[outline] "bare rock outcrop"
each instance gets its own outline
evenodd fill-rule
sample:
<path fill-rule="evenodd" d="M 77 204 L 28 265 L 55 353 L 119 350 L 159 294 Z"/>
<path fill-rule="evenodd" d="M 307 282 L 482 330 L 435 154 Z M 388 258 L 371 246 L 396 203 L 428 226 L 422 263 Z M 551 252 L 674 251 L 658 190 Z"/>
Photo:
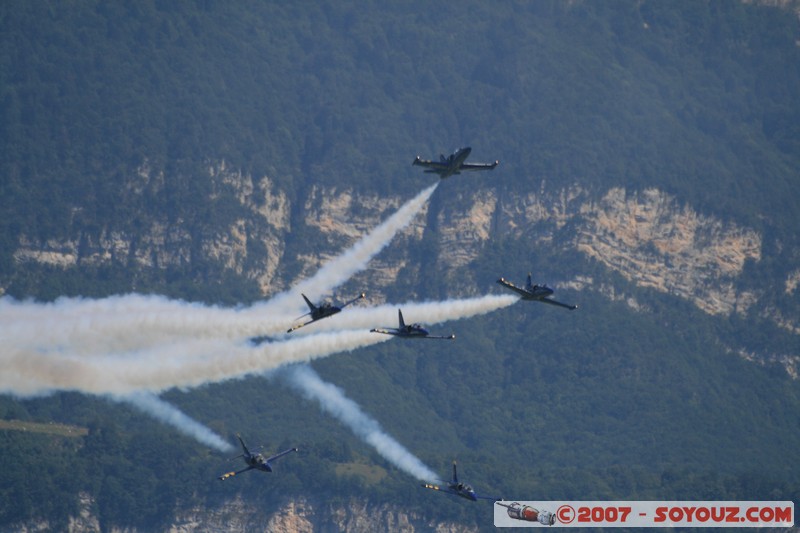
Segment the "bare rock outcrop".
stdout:
<path fill-rule="evenodd" d="M 515 239 L 525 247 L 552 246 L 578 250 L 639 285 L 687 299 L 709 314 L 744 313 L 758 301 L 759 295 L 736 287 L 746 261 L 761 261 L 762 237 L 753 230 L 700 213 L 655 188 L 637 191 L 614 188 L 597 195 L 576 185 L 554 188 L 543 181 L 535 192 L 502 194 L 492 188 L 474 189 L 442 202 L 435 217 L 439 253 L 435 265 L 454 280 L 482 254 L 489 240 L 497 238 Z M 150 220 L 140 234 L 134 236 L 109 227 L 96 236 L 80 233 L 66 240 L 21 238 L 14 256 L 18 263 L 32 262 L 67 268 L 116 262 L 139 268 L 161 268 L 190 264 L 196 252 L 238 275 L 257 280 L 263 295 L 270 295 L 301 278 L 309 276 L 328 260 L 387 218 L 402 202 L 401 198 L 358 193 L 350 189 L 313 187 L 303 204 L 303 223 L 322 237 L 322 243 L 291 259 L 302 266 L 289 280 L 277 277 L 280 266 L 287 260 L 285 242 L 291 228 L 291 204 L 267 176 L 258 179 L 229 168 L 224 161 L 207 167 L 213 186 L 210 201 L 224 193 L 234 197 L 240 208 L 232 221 L 203 233 L 200 244 L 192 242 L 194 235 L 183 221 Z M 375 299 L 381 300 L 381 288 L 390 286 L 414 256 L 410 250 L 426 231 L 427 208 L 391 242 L 396 251 L 389 261 L 378 255 L 370 265 L 369 282 Z M 126 185 L 134 195 L 150 187 L 163 187 L 164 175 L 144 164 Z M 800 281 L 800 270 L 795 270 L 785 280 L 785 292 L 792 294 Z"/>

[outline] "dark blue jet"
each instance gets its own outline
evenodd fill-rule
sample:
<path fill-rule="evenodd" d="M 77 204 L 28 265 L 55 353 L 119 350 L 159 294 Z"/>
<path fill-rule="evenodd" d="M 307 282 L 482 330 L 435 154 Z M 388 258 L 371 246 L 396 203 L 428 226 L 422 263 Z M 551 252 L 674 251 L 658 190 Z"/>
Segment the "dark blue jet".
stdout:
<path fill-rule="evenodd" d="M 544 285 L 536 285 L 532 283 L 531 273 L 528 273 L 527 282 L 525 288 L 518 287 L 502 278 L 498 279 L 497 283 L 519 294 L 523 300 L 529 300 L 556 305 L 572 310 L 577 309 L 578 305 L 571 305 L 556 301 L 548 297 L 553 294 L 554 290 Z"/>
<path fill-rule="evenodd" d="M 302 296 L 311 311 L 297 318 L 301 318 L 305 316 L 310 316 L 311 320 L 288 329 L 286 333 L 290 333 L 295 330 L 321 319 L 329 317 L 338 313 L 345 307 L 361 299 L 365 298 L 365 293 L 361 293 L 359 296 L 351 300 L 340 306 L 334 306 L 332 303 L 328 302 L 316 306 L 303 294 Z"/>
<path fill-rule="evenodd" d="M 501 500 L 501 498 L 497 498 L 485 496 L 477 495 L 472 487 L 469 485 L 458 481 L 456 463 L 454 460 L 453 465 L 453 478 L 446 488 L 433 484 L 426 483 L 422 484 L 422 487 L 455 495 L 472 501 L 476 501 L 480 499 L 495 501 Z"/>
<path fill-rule="evenodd" d="M 431 336 L 427 330 L 423 328 L 421 324 L 413 324 L 407 325 L 404 321 L 401 310 L 398 309 L 399 327 L 397 328 L 377 328 L 369 330 L 372 332 L 407 338 L 443 339 L 456 339 L 454 334 L 447 336 Z"/>
<path fill-rule="evenodd" d="M 470 164 L 465 162 L 471 151 L 471 147 L 465 147 L 459 149 L 448 157 L 440 155 L 440 161 L 424 160 L 418 155 L 412 164 L 427 167 L 426 173 L 437 173 L 442 180 L 453 175 L 458 175 L 463 171 L 493 170 L 499 163 L 497 160 L 493 163 L 489 164 L 485 163 L 476 163 Z"/>
<path fill-rule="evenodd" d="M 298 448 L 292 448 L 279 453 L 270 457 L 266 458 L 260 453 L 251 453 L 246 446 L 239 434 L 236 435 L 239 440 L 243 449 L 243 453 L 231 459 L 232 460 L 242 457 L 248 466 L 242 470 L 229 472 L 219 477 L 220 481 L 244 472 L 254 469 L 260 470 L 266 472 L 273 472 L 270 462 L 283 456 L 293 452 L 297 452 Z"/>

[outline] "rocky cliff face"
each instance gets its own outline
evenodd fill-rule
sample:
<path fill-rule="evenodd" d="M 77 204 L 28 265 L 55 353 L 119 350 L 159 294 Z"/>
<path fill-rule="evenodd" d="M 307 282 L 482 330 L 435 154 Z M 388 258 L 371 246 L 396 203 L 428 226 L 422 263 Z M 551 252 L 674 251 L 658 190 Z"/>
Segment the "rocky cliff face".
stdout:
<path fill-rule="evenodd" d="M 394 284 L 433 221 L 439 254 L 435 261 L 436 268 L 450 277 L 469 277 L 469 266 L 480 258 L 491 239 L 509 239 L 532 251 L 548 246 L 577 252 L 600 263 L 635 284 L 688 300 L 706 313 L 723 316 L 755 309 L 789 332 L 800 334 L 799 320 L 759 304 L 763 294 L 738 288 L 746 262 L 762 262 L 763 237 L 752 229 L 704 215 L 660 190 L 629 191 L 617 187 L 597 194 L 577 186 L 552 186 L 543 181 L 537 190 L 521 194 L 482 188 L 451 196 L 434 213 L 423 212 L 394 239 L 392 261 L 377 257 L 369 267 L 370 298 L 375 301 L 383 300 L 382 291 Z M 93 238 L 78 231 L 68 240 L 38 239 L 23 234 L 14 255 L 20 269 L 32 263 L 67 269 L 90 265 L 119 264 L 141 269 L 157 269 L 191 262 L 196 249 L 224 269 L 257 281 L 264 296 L 277 292 L 298 279 L 312 274 L 319 266 L 387 218 L 405 201 L 400 197 L 385 198 L 342 189 L 314 187 L 304 201 L 298 218 L 289 200 L 267 177 L 256 179 L 231 170 L 223 163 L 207 169 L 216 186 L 233 192 L 240 210 L 231 225 L 210 228 L 201 243 L 193 243 L 191 231 L 179 220 L 171 225 L 161 220 L 150 220 L 137 235 L 109 227 Z M 290 501 L 270 515 L 234 499 L 218 509 L 198 507 L 178 511 L 169 531 L 177 533 L 200 531 L 263 531 L 286 532 L 327 531 L 440 531 L 465 531 L 461 525 L 433 523 L 392 505 L 372 506 L 359 500 L 342 504 L 304 500 Z M 605 281 L 573 273 L 557 285 L 577 290 L 595 290 L 638 311 L 648 311 L 631 295 L 627 295 Z M 759 364 L 766 362 L 779 363 L 796 379 L 800 365 L 799 354 L 759 354 L 733 347 L 730 352 Z M 298 222 L 322 239 L 290 259 L 285 242 Z M 81 513 L 70 521 L 70 531 L 99 531 L 99 523 L 91 512 L 91 498 L 83 495 Z M 777 289 L 788 295 L 795 294 L 800 284 L 800 267 L 790 267 Z M 163 175 L 144 167 L 128 187 L 135 195 L 145 181 L 163 180 Z M 300 271 L 293 271 L 291 280 L 278 276 L 281 264 L 289 259 L 301 265 Z M 19 530 L 47 530 L 47 523 L 20 525 Z"/>
<path fill-rule="evenodd" d="M 465 528 L 463 524 L 430 522 L 413 513 L 409 513 L 395 506 L 385 504 L 376 506 L 354 500 L 344 504 L 333 504 L 302 499 L 289 501 L 274 513 L 262 513 L 245 504 L 240 500 L 235 500 L 218 509 L 208 510 L 198 508 L 192 511 L 192 518 L 186 521 L 179 517 L 169 531 L 173 533 L 190 533 L 204 531 L 217 531 L 229 533 L 259 531 L 275 533 L 371 533 L 382 531 L 405 533 L 425 532 L 450 533 L 477 531 L 477 529 Z"/>
<path fill-rule="evenodd" d="M 215 188 L 224 188 L 233 193 L 239 203 L 239 218 L 225 227 L 209 226 L 201 243 L 192 242 L 196 239 L 183 219 L 170 223 L 163 217 L 156 217 L 144 223 L 142 228 L 134 234 L 128 231 L 111 228 L 102 229 L 98 237 L 76 228 L 74 237 L 60 241 L 53 239 L 39 240 L 23 235 L 13 257 L 20 264 L 32 262 L 65 268 L 114 264 L 140 269 L 161 268 L 191 264 L 197 243 L 205 259 L 215 260 L 223 268 L 257 281 L 265 295 L 276 283 L 275 274 L 283 254 L 287 234 L 290 230 L 290 206 L 286 195 L 275 189 L 271 181 L 265 177 L 255 183 L 252 177 L 230 170 L 224 162 L 207 169 Z M 125 185 L 129 193 L 137 195 L 153 182 L 157 184 L 164 181 L 163 172 L 155 172 L 145 164 Z M 246 268 L 246 259 L 257 251 L 260 257 Z M 212 194 L 207 200 L 210 204 L 216 200 L 216 194 Z"/>
<path fill-rule="evenodd" d="M 478 529 L 466 527 L 462 524 L 431 522 L 416 514 L 407 512 L 398 507 L 386 504 L 374 506 L 361 500 L 335 504 L 305 499 L 288 501 L 276 511 L 270 513 L 236 498 L 219 507 L 210 508 L 199 506 L 177 510 L 173 522 L 163 529 L 171 533 L 249 533 L 259 531 L 274 533 L 371 533 L 385 531 L 404 533 L 426 532 L 445 533 L 468 533 Z M 92 514 L 93 499 L 87 494 L 81 494 L 79 515 L 68 520 L 68 532 L 73 533 L 99 533 L 101 529 L 97 517 Z M 42 521 L 19 524 L 9 530 L 29 532 L 52 530 L 49 523 Z M 138 533 L 139 529 L 111 527 L 112 533 Z"/>
<path fill-rule="evenodd" d="M 382 291 L 396 281 L 398 272 L 410 262 L 415 244 L 421 242 L 429 221 L 434 220 L 440 253 L 435 262 L 437 269 L 453 278 L 468 277 L 468 266 L 478 258 L 491 238 L 511 239 L 532 250 L 545 246 L 576 250 L 639 285 L 687 299 L 705 312 L 717 315 L 743 314 L 759 303 L 760 293 L 736 287 L 746 262 L 762 260 L 762 237 L 754 230 L 705 215 L 656 188 L 632 192 L 618 187 L 594 195 L 578 186 L 554 187 L 542 181 L 537 191 L 502 193 L 490 188 L 475 189 L 449 197 L 432 217 L 423 212 L 393 240 L 392 248 L 401 252 L 388 261 L 378 256 L 369 267 L 370 298 L 375 302 L 383 299 Z M 314 272 L 320 265 L 388 217 L 404 201 L 335 188 L 313 187 L 302 205 L 302 216 L 293 218 L 291 201 L 266 176 L 258 180 L 231 169 L 223 162 L 207 168 L 215 190 L 232 193 L 238 203 L 239 216 L 226 227 L 209 226 L 199 247 L 205 258 L 214 261 L 221 268 L 257 281 L 265 297 Z M 180 220 L 170 226 L 162 220 L 152 220 L 137 236 L 109 227 L 94 238 L 77 231 L 72 238 L 60 241 L 22 236 L 14 256 L 20 267 L 31 262 L 66 268 L 112 263 L 147 269 L 190 263 L 197 247 L 188 228 Z M 291 233 L 293 220 L 323 239 L 287 259 L 285 242 Z M 578 275 L 559 284 L 579 290 L 591 288 L 638 306 L 634 299 L 588 277 Z M 163 174 L 143 166 L 127 185 L 132 194 L 138 194 L 148 183 L 163 181 Z M 773 310 L 764 313 L 786 330 L 800 333 L 800 323 Z M 788 274 L 782 289 L 792 295 L 800 282 L 800 268 Z M 279 266 L 289 259 L 302 266 L 292 270 L 292 280 L 278 277 Z"/>
<path fill-rule="evenodd" d="M 439 260 L 444 268 L 456 269 L 475 259 L 485 241 L 497 236 L 519 235 L 524 245 L 531 248 L 554 246 L 576 249 L 641 286 L 651 288 L 687 299 L 710 314 L 743 313 L 758 300 L 758 295 L 736 290 L 735 281 L 742 271 L 746 260 L 760 261 L 761 257 L 761 236 L 754 231 L 699 214 L 663 192 L 653 189 L 630 193 L 620 188 L 610 190 L 597 200 L 576 186 L 548 192 L 543 184 L 540 191 L 521 196 L 498 198 L 493 190 L 476 191 L 466 202 L 472 208 L 462 213 L 448 206 L 439 215 L 439 230 L 443 253 Z M 569 223 L 571 234 L 554 243 L 555 234 Z M 581 283 L 571 283 L 576 289 L 593 281 L 583 278 Z"/>
<path fill-rule="evenodd" d="M 700 215 L 687 206 L 679 206 L 675 200 L 655 189 L 649 189 L 640 193 L 627 194 L 623 189 L 613 189 L 597 202 L 586 204 L 575 244 L 579 250 L 605 264 L 639 285 L 670 293 L 689 300 L 709 314 L 727 314 L 744 311 L 758 299 L 754 293 L 736 291 L 735 280 L 742 271 L 746 260 L 760 261 L 761 257 L 761 236 L 754 231 Z"/>

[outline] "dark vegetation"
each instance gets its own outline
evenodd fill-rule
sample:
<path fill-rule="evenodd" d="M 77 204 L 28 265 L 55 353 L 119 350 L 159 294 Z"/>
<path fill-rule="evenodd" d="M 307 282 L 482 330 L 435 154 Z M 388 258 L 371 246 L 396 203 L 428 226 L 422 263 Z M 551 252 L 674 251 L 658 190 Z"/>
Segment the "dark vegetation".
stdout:
<path fill-rule="evenodd" d="M 798 18 L 785 10 L 736 2 L 557 2 L 413 4 L 297 2 L 285 5 L 219 2 L 6 2 L 0 5 L 0 281 L 9 295 L 50 300 L 65 294 L 98 297 L 134 290 L 232 306 L 258 298 L 255 285 L 196 255 L 184 266 L 142 270 L 122 258 L 104 266 L 63 269 L 14 262 L 20 239 L 96 238 L 111 229 L 134 235 L 154 219 L 200 237 L 238 217 L 232 191 L 216 190 L 205 168 L 219 160 L 254 176 L 268 175 L 296 206 L 287 251 L 308 254 L 320 241 L 301 222 L 303 200 L 315 183 L 409 197 L 428 182 L 409 165 L 414 155 L 433 156 L 469 143 L 477 160 L 499 158 L 503 164 L 487 178 L 446 182 L 451 194 L 485 182 L 509 194 L 543 180 L 564 186 L 576 183 L 600 193 L 614 186 L 663 189 L 700 212 L 754 228 L 765 235 L 765 259 L 746 268 L 746 281 L 772 291 L 775 306 L 796 317 L 800 303 L 781 288 L 788 267 L 797 264 L 800 185 L 800 51 Z M 500 271 L 519 277 L 531 269 L 557 279 L 584 273 L 635 296 L 651 310 L 639 314 L 592 291 L 562 295 L 582 306 L 576 314 L 523 303 L 484 317 L 452 324 L 457 343 L 407 344 L 392 342 L 315 363 L 323 377 L 339 385 L 414 453 L 443 476 L 456 457 L 466 478 L 482 491 L 514 498 L 633 499 L 800 499 L 800 388 L 780 367 L 743 362 L 729 347 L 798 354 L 798 340 L 759 317 L 711 318 L 684 301 L 638 288 L 575 253 L 534 248 L 511 236 L 491 245 L 473 267 L 486 292 Z M 436 518 L 490 526 L 488 510 L 424 491 L 310 403 L 269 379 L 253 378 L 163 396 L 225 437 L 238 432 L 273 449 L 299 444 L 304 453 L 280 463 L 273 476 L 246 475 L 221 485 L 213 479 L 228 467 L 221 456 L 122 405 L 69 392 L 29 401 L 0 397 L 0 419 L 52 421 L 89 428 L 83 439 L 0 429 L 0 525 L 43 516 L 58 530 L 77 509 L 77 493 L 91 492 L 103 529 L 118 525 L 155 529 L 167 523 L 176 505 L 221 503 L 236 494 L 265 509 L 277 508 L 287 496 L 304 495 L 323 501 L 390 501 Z M 402 302 L 409 293 L 447 298 L 450 287 L 435 270 L 436 247 L 429 235 L 417 252 L 426 269 L 404 272 L 391 298 Z M 133 194 L 129 182 L 144 165 L 165 175 Z M 351 463 L 379 465 L 389 476 L 339 475 Z M 441 186 L 431 204 L 448 200 Z"/>

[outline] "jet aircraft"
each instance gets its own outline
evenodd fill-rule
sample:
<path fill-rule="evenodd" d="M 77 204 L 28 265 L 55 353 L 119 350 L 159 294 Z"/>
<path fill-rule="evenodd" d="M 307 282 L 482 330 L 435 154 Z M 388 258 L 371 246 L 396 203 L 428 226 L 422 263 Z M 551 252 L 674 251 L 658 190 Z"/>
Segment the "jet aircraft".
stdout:
<path fill-rule="evenodd" d="M 329 317 L 340 312 L 344 308 L 357 301 L 357 300 L 365 298 L 365 293 L 361 293 L 359 296 L 351 300 L 340 306 L 336 306 L 329 302 L 325 302 L 316 307 L 304 294 L 302 295 L 310 310 L 309 313 L 307 313 L 298 318 L 310 315 L 311 320 L 288 329 L 286 333 L 290 333 L 295 330 L 319 320 Z"/>
<path fill-rule="evenodd" d="M 531 275 L 529 272 L 526 285 L 523 289 L 519 287 L 501 277 L 497 282 L 503 286 L 519 294 L 523 300 L 531 300 L 560 306 L 572 310 L 577 309 L 578 305 L 570 305 L 548 298 L 553 294 L 554 290 L 544 285 L 536 285 L 532 283 Z"/>
<path fill-rule="evenodd" d="M 483 499 L 497 501 L 501 499 L 487 496 L 477 495 L 472 487 L 469 485 L 458 481 L 456 463 L 454 460 L 453 465 L 453 476 L 452 481 L 447 484 L 447 487 L 441 487 L 435 484 L 425 483 L 420 486 L 425 488 L 449 493 L 472 501 Z"/>
<path fill-rule="evenodd" d="M 440 155 L 440 161 L 424 160 L 418 155 L 412 164 L 422 166 L 427 168 L 426 173 L 437 173 L 442 180 L 453 175 L 458 175 L 463 171 L 493 170 L 499 163 L 497 160 L 492 163 L 465 163 L 465 161 L 470 154 L 472 149 L 468 146 L 457 150 L 448 157 Z"/>
<path fill-rule="evenodd" d="M 243 449 L 243 453 L 231 459 L 232 460 L 242 457 L 248 466 L 241 470 L 228 472 L 219 477 L 220 480 L 225 480 L 238 474 L 254 469 L 260 470 L 266 472 L 272 472 L 272 467 L 270 462 L 283 456 L 293 452 L 297 452 L 298 448 L 291 448 L 270 457 L 266 458 L 260 453 L 251 453 L 246 446 L 240 435 L 236 434 L 239 440 Z"/>
<path fill-rule="evenodd" d="M 427 330 L 423 328 L 421 324 L 406 324 L 403 317 L 401 310 L 398 309 L 399 324 L 398 328 L 379 328 L 371 329 L 370 332 L 379 333 L 407 338 L 443 339 L 456 339 L 454 334 L 447 336 L 431 336 Z"/>
<path fill-rule="evenodd" d="M 551 526 L 555 523 L 556 517 L 552 512 L 546 511 L 541 511 L 527 505 L 522 505 L 518 502 L 514 502 L 511 504 L 505 504 L 500 501 L 496 501 L 495 503 L 507 509 L 508 516 L 514 519 L 532 522 L 537 522 L 543 525 Z"/>

